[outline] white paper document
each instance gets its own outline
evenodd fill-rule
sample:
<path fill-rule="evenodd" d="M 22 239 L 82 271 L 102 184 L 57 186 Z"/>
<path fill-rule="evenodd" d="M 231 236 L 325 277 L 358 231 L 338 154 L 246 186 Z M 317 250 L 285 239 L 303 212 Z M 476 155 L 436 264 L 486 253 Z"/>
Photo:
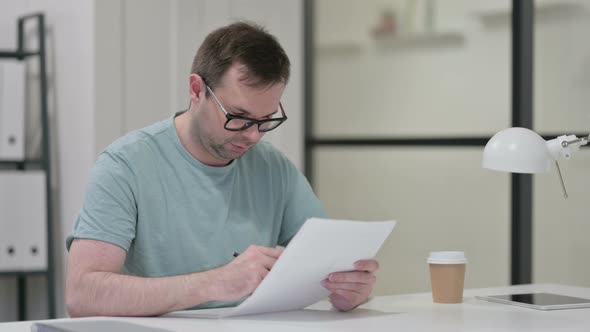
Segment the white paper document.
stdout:
<path fill-rule="evenodd" d="M 369 222 L 312 218 L 307 220 L 285 249 L 269 273 L 257 288 L 254 293 L 237 307 L 178 311 L 166 315 L 174 317 L 217 318 L 253 314 L 301 309 L 313 304 L 329 296 L 329 291 L 320 284 L 331 272 L 349 271 L 354 270 L 354 262 L 361 259 L 370 259 L 374 257 L 395 226 L 396 221 Z"/>

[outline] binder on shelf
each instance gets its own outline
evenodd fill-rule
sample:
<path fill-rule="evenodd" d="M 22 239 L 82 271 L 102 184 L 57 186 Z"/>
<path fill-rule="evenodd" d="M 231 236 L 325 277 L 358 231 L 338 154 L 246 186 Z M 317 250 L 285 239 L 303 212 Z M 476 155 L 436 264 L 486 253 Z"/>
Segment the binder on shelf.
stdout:
<path fill-rule="evenodd" d="M 41 271 L 47 269 L 47 240 L 45 175 L 44 171 L 5 171 L 0 173 L 0 231 L 0 272 L 11 271 Z"/>
<path fill-rule="evenodd" d="M 12 213 L 12 209 L 8 210 L 7 206 L 10 206 L 13 202 L 6 197 L 10 195 L 6 187 L 7 183 L 3 179 L 4 175 L 0 172 L 0 253 L 0 272 L 9 271 L 14 271 L 19 270 L 20 264 L 22 260 L 19 256 L 19 248 L 17 248 L 17 241 L 14 240 L 15 236 L 20 233 L 20 226 L 15 222 L 8 222 L 13 219 Z"/>
<path fill-rule="evenodd" d="M 20 161 L 24 159 L 25 153 L 25 139 L 24 134 L 25 122 L 25 62 L 14 60 L 0 62 L 0 160 Z"/>
<path fill-rule="evenodd" d="M 46 186 L 51 187 L 51 174 L 48 161 L 51 154 L 49 143 L 48 102 L 45 35 L 46 35 L 45 15 L 40 12 L 17 17 L 18 44 L 13 49 L 1 52 L 0 67 L 0 164 L 16 166 L 20 171 L 13 171 L 0 167 L 0 272 L 18 273 L 19 281 L 31 272 L 43 272 L 48 282 L 52 281 L 55 275 L 53 264 L 47 259 L 51 243 L 47 242 L 47 236 L 52 226 L 52 216 L 47 209 L 52 205 L 51 196 L 46 194 Z M 29 168 L 33 164 L 27 163 L 25 150 L 26 128 L 25 101 L 34 97 L 39 100 L 42 149 L 37 165 L 41 170 Z M 39 69 L 38 83 L 39 95 L 27 96 L 24 59 L 34 59 Z M 26 320 L 26 312 L 20 309 L 27 307 L 27 302 L 24 283 L 18 282 L 19 320 Z M 56 318 L 55 288 L 47 284 L 48 318 Z M 25 32 L 26 22 L 36 21 L 36 47 L 27 48 L 29 36 Z"/>

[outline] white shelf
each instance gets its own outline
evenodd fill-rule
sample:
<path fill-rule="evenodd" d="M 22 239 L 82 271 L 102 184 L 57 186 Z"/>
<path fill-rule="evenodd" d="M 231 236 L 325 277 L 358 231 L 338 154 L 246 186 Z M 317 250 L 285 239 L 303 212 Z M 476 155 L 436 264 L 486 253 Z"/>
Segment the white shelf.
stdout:
<path fill-rule="evenodd" d="M 447 32 L 429 32 L 400 35 L 377 35 L 375 38 L 378 47 L 404 48 L 417 47 L 440 47 L 459 46 L 463 44 L 465 39 L 463 34 L 458 32 L 449 31 Z"/>
<path fill-rule="evenodd" d="M 535 4 L 535 18 L 542 19 L 564 17 L 571 17 L 572 15 L 587 14 L 588 12 L 587 8 L 582 3 L 575 1 L 560 0 L 559 2 L 541 2 Z M 487 26 L 509 23 L 512 11 L 511 8 L 483 8 L 473 13 Z"/>
<path fill-rule="evenodd" d="M 324 42 L 319 44 L 314 47 L 317 52 L 325 54 L 336 53 L 356 53 L 360 52 L 362 48 L 361 44 L 357 42 L 347 41 L 343 41 L 341 42 Z"/>

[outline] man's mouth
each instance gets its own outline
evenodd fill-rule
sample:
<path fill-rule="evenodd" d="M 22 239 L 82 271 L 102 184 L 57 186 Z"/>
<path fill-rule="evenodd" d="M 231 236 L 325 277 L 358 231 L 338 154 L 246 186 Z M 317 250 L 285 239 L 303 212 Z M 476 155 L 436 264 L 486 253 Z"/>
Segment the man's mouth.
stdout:
<path fill-rule="evenodd" d="M 250 146 L 244 145 L 240 145 L 232 143 L 230 143 L 231 146 L 233 150 L 240 152 L 242 152 L 246 151 L 249 147 Z"/>

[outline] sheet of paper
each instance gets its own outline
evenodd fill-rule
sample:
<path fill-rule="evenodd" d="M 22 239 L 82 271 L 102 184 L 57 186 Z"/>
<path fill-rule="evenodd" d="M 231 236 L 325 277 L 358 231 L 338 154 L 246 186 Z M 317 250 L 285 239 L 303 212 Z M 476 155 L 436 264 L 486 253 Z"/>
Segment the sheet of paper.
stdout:
<path fill-rule="evenodd" d="M 196 310 L 188 310 L 172 312 L 166 316 L 205 318 L 215 318 L 301 309 L 313 304 L 327 297 L 330 293 L 321 285 L 321 281 L 333 272 L 354 270 L 354 262 L 361 259 L 369 259 L 374 257 L 395 226 L 395 221 L 370 222 L 312 218 L 307 220 L 286 248 L 271 270 L 252 295 L 237 307 Z"/>

